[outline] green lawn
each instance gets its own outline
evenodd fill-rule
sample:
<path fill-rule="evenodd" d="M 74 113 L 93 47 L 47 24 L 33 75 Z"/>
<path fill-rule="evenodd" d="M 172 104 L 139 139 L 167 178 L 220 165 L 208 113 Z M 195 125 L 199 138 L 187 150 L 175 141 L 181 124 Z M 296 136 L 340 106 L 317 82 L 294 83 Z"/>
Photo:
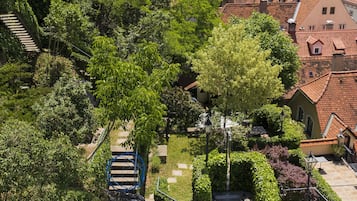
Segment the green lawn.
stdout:
<path fill-rule="evenodd" d="M 179 201 L 192 201 L 192 171 L 190 168 L 186 169 L 178 169 L 177 163 L 183 163 L 188 165 L 188 167 L 192 164 L 194 156 L 190 155 L 190 142 L 198 140 L 194 138 L 189 138 L 185 135 L 171 135 L 168 145 L 168 155 L 166 164 L 161 164 L 159 173 L 151 173 L 149 168 L 148 177 L 146 195 L 152 194 L 155 189 L 158 176 L 161 178 L 165 178 L 172 177 L 172 170 L 182 170 L 183 176 L 176 176 L 177 183 L 173 183 L 169 184 L 168 189 L 168 194 L 175 199 Z"/>

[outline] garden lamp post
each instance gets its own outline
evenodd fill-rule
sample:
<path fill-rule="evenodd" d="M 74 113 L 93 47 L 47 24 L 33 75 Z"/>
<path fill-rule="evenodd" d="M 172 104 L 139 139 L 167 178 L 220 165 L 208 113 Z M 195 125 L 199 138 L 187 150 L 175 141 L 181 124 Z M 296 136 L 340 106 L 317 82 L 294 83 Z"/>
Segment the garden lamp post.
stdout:
<path fill-rule="evenodd" d="M 316 165 L 318 161 L 317 160 L 314 156 L 310 150 L 309 158 L 305 158 L 307 172 L 308 172 L 307 190 L 308 197 L 308 201 L 312 200 L 311 199 L 310 185 L 310 181 L 312 173 L 312 171 Z"/>
<path fill-rule="evenodd" d="M 212 125 L 211 121 L 210 120 L 210 112 L 208 112 L 206 118 L 205 125 L 206 141 L 205 154 L 206 152 L 205 164 L 207 168 L 208 159 L 209 147 L 209 145 L 208 147 L 209 143 L 209 135 L 211 131 Z"/>

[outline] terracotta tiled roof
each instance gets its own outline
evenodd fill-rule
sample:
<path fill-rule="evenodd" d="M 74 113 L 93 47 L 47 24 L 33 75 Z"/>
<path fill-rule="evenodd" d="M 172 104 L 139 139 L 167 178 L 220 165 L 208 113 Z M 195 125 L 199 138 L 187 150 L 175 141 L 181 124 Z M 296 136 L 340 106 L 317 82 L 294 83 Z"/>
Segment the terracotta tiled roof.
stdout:
<path fill-rule="evenodd" d="M 320 57 L 331 56 L 336 53 L 337 49 L 335 47 L 334 42 L 342 46 L 338 48 L 344 47 L 344 55 L 357 55 L 357 45 L 356 41 L 357 33 L 357 29 L 354 30 L 346 30 L 332 31 L 310 32 L 297 32 L 296 35 L 298 47 L 298 54 L 300 58 L 316 57 L 314 58 Z M 323 44 L 322 51 L 321 55 L 310 55 L 310 53 L 307 41 L 311 37 L 321 41 Z"/>
<path fill-rule="evenodd" d="M 300 146 L 301 147 L 309 147 L 313 146 L 327 144 L 325 145 L 332 144 L 338 144 L 338 142 L 337 138 L 333 139 L 334 138 L 319 138 L 321 139 L 316 139 L 302 140 Z"/>
<path fill-rule="evenodd" d="M 333 38 L 332 40 L 335 47 L 335 49 L 340 50 L 344 50 L 346 47 L 342 40 L 339 38 Z"/>
<path fill-rule="evenodd" d="M 300 0 L 300 5 L 298 13 L 296 17 L 295 23 L 296 21 L 296 25 L 297 31 L 301 25 L 300 25 L 307 17 L 310 13 L 312 9 L 318 2 L 318 0 L 302 0 L 301 2 Z"/>
<path fill-rule="evenodd" d="M 248 1 L 248 3 L 228 3 L 221 7 L 220 10 L 222 17 L 221 17 L 224 22 L 228 22 L 230 17 L 235 16 L 241 18 L 248 18 L 254 11 L 259 12 L 259 5 L 260 5 L 259 1 L 251 2 L 253 1 Z M 292 1 L 288 1 L 290 2 L 282 3 L 275 2 L 271 3 L 268 3 L 267 8 L 267 14 L 271 15 L 272 16 L 277 20 L 279 21 L 281 25 L 285 25 L 287 24 L 287 20 L 293 16 L 297 3 Z"/>
<path fill-rule="evenodd" d="M 316 108 L 321 128 L 325 128 L 329 117 L 331 113 L 337 114 L 340 118 L 347 126 L 351 128 L 355 128 L 357 121 L 357 71 L 342 71 L 340 72 L 332 72 L 328 74 L 330 78 L 321 98 L 319 100 L 316 105 Z"/>
<path fill-rule="evenodd" d="M 323 133 L 323 137 L 328 138 L 336 138 L 339 133 L 347 129 L 349 127 L 334 113 L 333 112 L 330 116 L 324 131 Z"/>
<path fill-rule="evenodd" d="M 303 92 L 310 100 L 313 103 L 317 103 L 320 99 L 324 93 L 328 84 L 330 78 L 330 74 L 326 74 L 308 83 L 304 84 L 299 87 L 299 90 Z"/>
<path fill-rule="evenodd" d="M 357 29 L 357 24 L 353 20 L 346 9 L 341 0 L 302 0 L 300 6 L 299 11 L 296 18 L 296 24 L 297 30 L 304 31 L 308 31 L 310 26 L 314 26 L 314 31 L 320 31 L 324 29 L 323 25 L 329 21 L 333 23 L 334 25 L 333 29 L 339 29 L 340 24 L 344 24 L 344 29 Z M 335 8 L 335 12 L 331 15 L 330 11 L 331 6 Z M 322 9 L 324 6 L 326 9 L 326 14 L 322 14 Z"/>

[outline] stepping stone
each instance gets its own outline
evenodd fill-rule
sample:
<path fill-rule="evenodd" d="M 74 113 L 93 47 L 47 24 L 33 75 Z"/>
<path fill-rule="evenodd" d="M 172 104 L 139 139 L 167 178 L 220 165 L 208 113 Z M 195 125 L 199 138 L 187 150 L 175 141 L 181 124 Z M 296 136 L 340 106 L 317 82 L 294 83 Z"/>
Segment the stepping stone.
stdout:
<path fill-rule="evenodd" d="M 172 173 L 173 176 L 182 176 L 182 171 L 180 170 L 173 170 Z"/>
<path fill-rule="evenodd" d="M 188 169 L 188 165 L 186 164 L 179 163 L 177 164 L 179 169 Z"/>
<path fill-rule="evenodd" d="M 177 181 L 176 177 L 169 177 L 168 179 L 167 177 L 167 182 L 170 183 L 177 183 Z"/>

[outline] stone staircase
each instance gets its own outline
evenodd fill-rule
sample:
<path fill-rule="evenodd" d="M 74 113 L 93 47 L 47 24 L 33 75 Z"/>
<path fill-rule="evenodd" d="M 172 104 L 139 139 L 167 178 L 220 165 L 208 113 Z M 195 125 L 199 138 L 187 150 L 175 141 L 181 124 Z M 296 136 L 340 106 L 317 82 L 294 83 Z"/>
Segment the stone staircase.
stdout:
<path fill-rule="evenodd" d="M 108 178 L 109 190 L 111 191 L 115 191 L 128 192 L 135 193 L 139 180 L 139 170 L 135 166 L 135 151 L 119 146 L 111 146 L 112 156 L 110 171 L 110 177 Z"/>
<path fill-rule="evenodd" d="M 16 15 L 12 13 L 7 13 L 9 14 L 0 14 L 0 19 L 7 27 L 11 32 L 17 36 L 21 43 L 25 46 L 25 50 L 28 52 L 40 52 L 40 50 L 30 35 L 20 21 Z"/>

